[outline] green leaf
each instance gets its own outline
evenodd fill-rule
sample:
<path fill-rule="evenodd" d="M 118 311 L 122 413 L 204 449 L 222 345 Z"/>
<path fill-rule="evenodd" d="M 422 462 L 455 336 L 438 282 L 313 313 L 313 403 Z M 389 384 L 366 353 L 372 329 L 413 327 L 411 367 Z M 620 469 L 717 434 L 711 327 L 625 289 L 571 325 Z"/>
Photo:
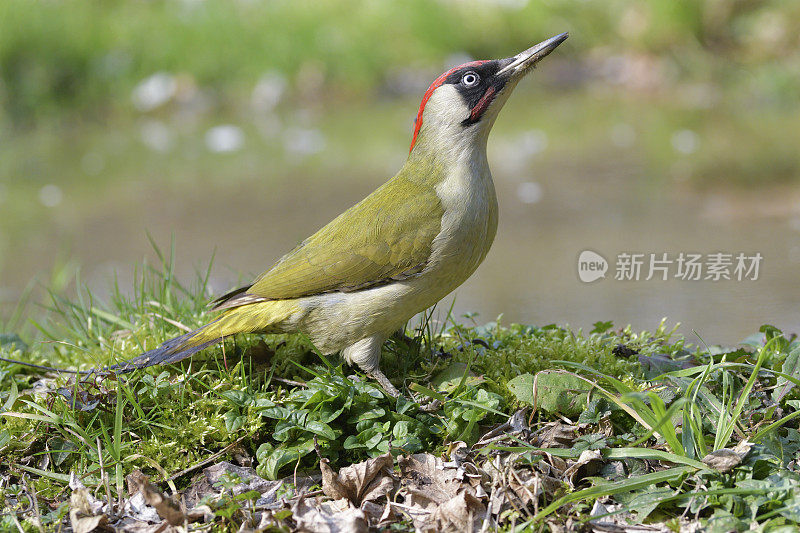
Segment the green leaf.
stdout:
<path fill-rule="evenodd" d="M 329 440 L 336 440 L 336 433 L 331 426 L 312 417 L 313 415 L 306 410 L 299 410 L 293 412 L 287 419 L 282 421 L 277 424 L 273 436 L 277 441 L 287 441 L 291 436 L 291 430 L 307 431 Z"/>
<path fill-rule="evenodd" d="M 254 399 L 252 395 L 245 391 L 235 390 L 229 390 L 221 393 L 221 397 L 222 396 L 227 399 L 235 405 L 239 407 L 244 407 L 249 405 L 253 403 Z"/>
<path fill-rule="evenodd" d="M 377 419 L 383 417 L 386 413 L 385 409 L 379 407 L 375 407 L 361 412 L 356 411 L 347 419 L 347 423 L 351 424 L 356 423 Z"/>
<path fill-rule="evenodd" d="M 395 439 L 405 439 L 409 434 L 409 429 L 410 423 L 407 421 L 401 421 L 396 423 L 394 427 L 392 432 Z"/>
<path fill-rule="evenodd" d="M 783 363 L 782 372 L 800 380 L 800 347 L 796 347 L 789 353 Z M 773 393 L 772 397 L 775 402 L 780 402 L 791 390 L 796 385 L 784 376 L 779 376 L 776 383 L 776 387 Z"/>
<path fill-rule="evenodd" d="M 283 406 L 277 406 L 277 405 L 259 411 L 259 414 L 264 417 L 275 419 L 285 419 L 289 417 L 293 411 L 291 408 Z"/>
<path fill-rule="evenodd" d="M 276 404 L 272 401 L 266 398 L 259 398 L 254 401 L 253 406 L 257 409 L 263 409 L 275 407 Z"/>
<path fill-rule="evenodd" d="M 243 427 L 247 420 L 246 415 L 242 415 L 236 410 L 231 410 L 226 413 L 224 417 L 225 422 L 225 426 L 228 432 L 233 433 Z"/>
<path fill-rule="evenodd" d="M 261 476 L 271 480 L 278 479 L 280 470 L 283 466 L 294 463 L 314 450 L 313 440 L 309 439 L 293 445 L 282 444 L 275 449 L 270 443 L 263 443 L 258 449 L 256 453 L 256 457 L 259 463 L 257 469 L 257 473 Z"/>
<path fill-rule="evenodd" d="M 627 494 L 616 495 L 615 499 L 621 503 L 626 504 L 626 509 L 637 513 L 636 519 L 637 523 L 641 523 L 666 499 L 676 494 L 676 491 L 666 487 L 658 488 L 649 487 L 644 489 Z"/>
<path fill-rule="evenodd" d="M 598 397 L 600 398 L 595 398 L 589 402 L 583 412 L 578 416 L 578 424 L 597 424 L 607 415 L 611 413 L 611 405 L 604 397 Z"/>
<path fill-rule="evenodd" d="M 607 495 L 614 495 L 653 486 L 660 483 L 675 481 L 694 470 L 690 467 L 682 466 L 668 469 L 618 481 L 598 484 L 594 486 L 574 492 L 557 499 L 538 512 L 530 522 L 534 523 L 540 521 L 566 504 Z"/>
<path fill-rule="evenodd" d="M 475 386 L 483 382 L 483 378 L 468 373 L 468 367 L 465 363 L 455 362 L 434 376 L 431 382 L 435 389 L 445 392 L 450 393 L 454 392 L 467 373 L 465 384 L 471 386 Z"/>
<path fill-rule="evenodd" d="M 601 450 L 607 448 L 607 441 L 603 434 L 595 433 L 596 434 L 581 435 L 574 443 L 572 447 L 574 451 L 597 450 Z"/>
<path fill-rule="evenodd" d="M 524 374 L 516 377 L 508 382 L 508 387 L 512 394 L 521 402 L 537 406 L 551 414 L 561 414 L 569 417 L 578 415 L 584 410 L 586 403 L 588 384 L 579 378 L 569 374 L 557 371 L 542 371 L 535 376 L 531 374 Z"/>
<path fill-rule="evenodd" d="M 590 332 L 590 334 L 602 334 L 608 331 L 613 328 L 613 321 L 599 321 L 594 323 L 593 324 L 593 328 Z"/>

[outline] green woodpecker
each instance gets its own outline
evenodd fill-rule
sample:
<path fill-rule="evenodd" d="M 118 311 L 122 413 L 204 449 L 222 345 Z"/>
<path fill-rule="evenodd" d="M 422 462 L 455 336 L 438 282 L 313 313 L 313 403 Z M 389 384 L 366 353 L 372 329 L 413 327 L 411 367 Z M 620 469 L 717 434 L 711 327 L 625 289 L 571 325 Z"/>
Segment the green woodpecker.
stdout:
<path fill-rule="evenodd" d="M 400 394 L 379 369 L 382 344 L 414 315 L 430 307 L 463 283 L 483 261 L 494 239 L 498 220 L 498 206 L 486 153 L 488 135 L 499 112 L 519 80 L 569 36 L 564 32 L 507 59 L 469 62 L 449 70 L 435 80 L 424 94 L 417 116 L 408 159 L 397 175 L 297 246 L 250 284 L 216 299 L 214 309 L 221 313 L 211 322 L 124 363 L 105 369 L 123 372 L 181 360 L 232 335 L 251 332 L 272 333 L 304 332 L 322 354 L 340 353 L 349 364 L 354 364 L 378 381 L 393 396 Z"/>

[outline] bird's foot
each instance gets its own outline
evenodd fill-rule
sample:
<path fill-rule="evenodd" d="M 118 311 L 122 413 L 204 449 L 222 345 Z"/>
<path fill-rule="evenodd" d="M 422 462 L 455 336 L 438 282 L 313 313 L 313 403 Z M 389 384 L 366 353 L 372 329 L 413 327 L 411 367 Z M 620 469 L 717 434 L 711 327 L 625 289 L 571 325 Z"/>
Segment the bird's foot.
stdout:
<path fill-rule="evenodd" d="M 391 397 L 396 398 L 401 395 L 399 391 L 389 380 L 383 373 L 381 370 L 376 368 L 376 369 L 366 372 L 368 376 L 369 376 L 380 384 L 381 386 Z"/>
<path fill-rule="evenodd" d="M 397 398 L 401 396 L 400 392 L 379 369 L 377 369 L 367 372 L 367 375 L 379 383 L 384 390 L 393 398 Z M 438 410 L 441 406 L 441 400 L 435 400 L 425 403 L 412 396 L 411 400 L 420 405 L 420 410 L 426 412 L 433 412 Z"/>
<path fill-rule="evenodd" d="M 436 399 L 424 404 L 420 402 L 420 410 L 424 412 L 434 412 L 439 410 L 442 404 L 441 400 Z"/>

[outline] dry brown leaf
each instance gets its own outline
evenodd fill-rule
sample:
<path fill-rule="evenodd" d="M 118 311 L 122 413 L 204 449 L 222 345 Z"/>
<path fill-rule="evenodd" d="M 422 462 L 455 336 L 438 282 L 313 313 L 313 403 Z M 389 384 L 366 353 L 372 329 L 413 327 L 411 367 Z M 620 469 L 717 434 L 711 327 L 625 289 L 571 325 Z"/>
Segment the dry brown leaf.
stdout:
<path fill-rule="evenodd" d="M 465 477 L 462 468 L 455 467 L 453 462 L 446 465 L 439 457 L 422 453 L 398 458 L 402 476 L 401 481 L 402 487 L 400 493 L 404 499 L 403 510 L 410 515 L 416 528 L 421 531 L 457 530 L 462 531 L 478 528 L 486 511 L 482 498 L 477 495 L 468 478 L 466 482 L 461 479 Z M 484 496 L 486 491 L 481 491 Z"/>
<path fill-rule="evenodd" d="M 255 504 L 260 507 L 266 506 L 281 507 L 276 497 L 278 489 L 283 485 L 283 481 L 272 481 L 266 480 L 257 475 L 254 469 L 247 467 L 240 467 L 224 461 L 203 469 L 202 474 L 195 477 L 191 485 L 182 492 L 182 501 L 187 509 L 193 510 L 204 497 L 210 496 L 214 498 L 218 496 L 222 490 L 215 485 L 227 476 L 232 479 L 240 479 L 239 483 L 230 488 L 231 492 L 235 495 L 254 490 L 260 492 L 261 496 Z M 189 512 L 191 518 L 199 514 L 201 516 L 206 514 L 205 510 L 201 509 L 197 513 Z"/>
<path fill-rule="evenodd" d="M 368 518 L 368 523 L 373 527 L 381 528 L 389 525 L 397 520 L 397 517 L 388 501 L 384 503 L 380 504 L 373 501 L 366 501 L 361 506 L 362 510 Z"/>
<path fill-rule="evenodd" d="M 430 454 L 421 453 L 408 456 L 399 456 L 398 461 L 401 471 L 403 489 L 407 496 L 407 501 L 412 505 L 417 505 L 427 508 L 430 504 L 439 505 L 455 497 L 464 484 L 458 479 L 458 472 L 456 468 L 444 468 L 442 460 Z"/>
<path fill-rule="evenodd" d="M 347 499 L 341 499 L 319 505 L 304 498 L 300 498 L 292 508 L 293 517 L 297 526 L 297 530 L 318 533 L 368 533 L 368 526 L 364 512 L 357 508 L 351 507 Z"/>
<path fill-rule="evenodd" d="M 394 488 L 394 480 L 392 476 L 393 460 L 391 453 L 385 454 L 341 469 L 337 474 L 330 468 L 328 459 L 321 459 L 320 466 L 322 477 L 322 488 L 325 495 L 336 500 L 344 498 L 358 506 L 365 502 L 374 500 L 384 496 Z"/>
<path fill-rule="evenodd" d="M 138 492 L 126 500 L 123 510 L 123 516 L 139 522 L 155 523 L 159 523 L 162 521 L 155 509 L 147 504 L 142 493 Z"/>
<path fill-rule="evenodd" d="M 160 517 L 167 521 L 171 525 L 183 525 L 187 520 L 187 518 L 177 503 L 171 498 L 163 494 L 156 486 L 149 482 L 147 476 L 128 476 L 129 482 L 137 492 L 141 493 L 146 503 L 154 508 Z"/>
<path fill-rule="evenodd" d="M 749 452 L 753 445 L 750 441 L 745 440 L 738 443 L 733 449 L 724 448 L 710 453 L 703 458 L 702 462 L 708 466 L 721 472 L 727 472 L 731 470 L 736 466 L 741 463 Z"/>
<path fill-rule="evenodd" d="M 577 436 L 577 426 L 564 424 L 559 421 L 547 423 L 537 436 L 535 444 L 539 447 L 545 448 L 558 447 L 571 447 Z"/>
<path fill-rule="evenodd" d="M 475 449 L 491 443 L 496 443 L 506 441 L 512 441 L 511 436 L 529 442 L 531 436 L 531 432 L 526 421 L 527 408 L 515 412 L 508 420 L 484 434 L 474 446 Z"/>
<path fill-rule="evenodd" d="M 72 528 L 75 533 L 88 533 L 102 527 L 104 530 L 109 520 L 104 512 L 106 504 L 95 498 L 91 494 L 74 472 L 71 475 L 69 485 L 72 490 L 70 498 L 70 510 L 69 515 Z"/>
<path fill-rule="evenodd" d="M 573 463 L 565 470 L 563 474 L 573 489 L 584 477 L 595 475 L 600 469 L 603 463 L 602 455 L 599 450 L 584 450 L 577 461 Z"/>
<path fill-rule="evenodd" d="M 73 490 L 70 499 L 70 510 L 69 515 L 72 528 L 75 533 L 88 533 L 108 523 L 108 517 L 103 513 L 95 514 L 92 508 L 92 498 L 88 490 L 84 486 Z"/>
<path fill-rule="evenodd" d="M 262 494 L 273 491 L 282 484 L 282 481 L 272 481 L 261 478 L 253 468 L 237 466 L 224 461 L 204 469 L 203 472 L 206 478 L 212 486 L 221 481 L 226 477 L 237 478 L 242 481 L 230 489 L 235 496 L 249 491 L 256 491 Z"/>
<path fill-rule="evenodd" d="M 170 525 L 167 521 L 162 521 L 158 524 L 151 524 L 146 522 L 134 521 L 128 522 L 124 521 L 121 523 L 114 523 L 114 529 L 115 533 L 180 533 L 185 532 L 185 529 Z"/>
<path fill-rule="evenodd" d="M 479 528 L 484 516 L 486 509 L 482 502 L 469 491 L 462 491 L 453 498 L 439 505 L 431 515 L 431 519 L 434 525 L 432 529 L 439 530 L 444 529 L 446 530 L 453 529 L 457 531 L 466 531 L 475 530 Z"/>

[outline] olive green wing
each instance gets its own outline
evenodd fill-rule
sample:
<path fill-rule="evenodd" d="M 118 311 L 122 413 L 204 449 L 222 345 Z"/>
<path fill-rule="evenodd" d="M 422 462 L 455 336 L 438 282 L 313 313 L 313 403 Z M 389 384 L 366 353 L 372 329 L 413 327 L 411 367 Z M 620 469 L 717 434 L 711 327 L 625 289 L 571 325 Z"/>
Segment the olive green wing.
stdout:
<path fill-rule="evenodd" d="M 354 291 L 408 278 L 422 270 L 430 257 L 433 240 L 440 231 L 443 208 L 434 188 L 397 176 L 383 185 L 362 201 L 345 212 L 303 242 L 255 280 L 254 284 L 219 298 L 217 308 L 226 308 L 264 299 L 288 299 L 334 291 Z"/>

